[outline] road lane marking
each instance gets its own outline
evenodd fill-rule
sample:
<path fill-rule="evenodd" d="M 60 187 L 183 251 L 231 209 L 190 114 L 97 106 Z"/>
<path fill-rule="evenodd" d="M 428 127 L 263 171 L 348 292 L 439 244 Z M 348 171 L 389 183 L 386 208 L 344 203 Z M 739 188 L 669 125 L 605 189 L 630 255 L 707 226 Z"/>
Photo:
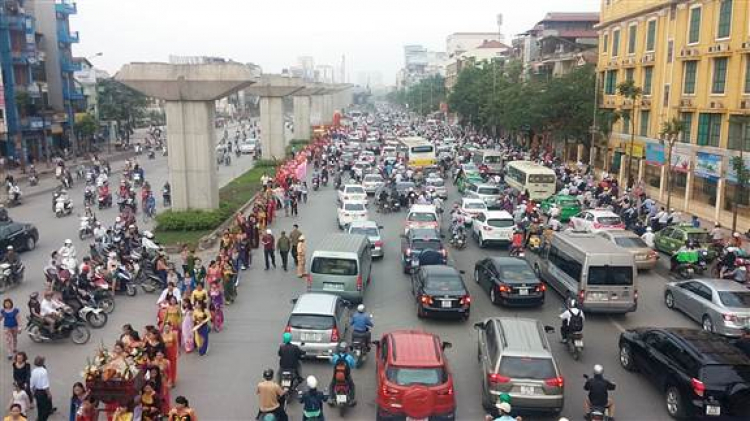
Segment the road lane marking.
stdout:
<path fill-rule="evenodd" d="M 622 333 L 626 332 L 626 328 L 619 323 L 619 322 L 615 320 L 610 316 L 608 318 L 613 325 Z"/>

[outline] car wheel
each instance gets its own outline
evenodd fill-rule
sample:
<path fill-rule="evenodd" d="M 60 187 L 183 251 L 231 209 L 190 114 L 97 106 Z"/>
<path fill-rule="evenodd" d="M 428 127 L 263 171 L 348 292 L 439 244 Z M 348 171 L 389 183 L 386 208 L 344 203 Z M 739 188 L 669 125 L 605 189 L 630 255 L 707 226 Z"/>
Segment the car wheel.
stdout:
<path fill-rule="evenodd" d="M 715 332 L 715 328 L 713 323 L 711 319 L 708 315 L 704 315 L 702 321 L 702 326 L 703 330 L 713 333 Z"/>
<path fill-rule="evenodd" d="M 29 251 L 34 250 L 34 249 L 36 245 L 36 241 L 33 237 L 29 236 L 26 240 L 25 245 L 26 250 Z"/>
<path fill-rule="evenodd" d="M 630 371 L 636 371 L 636 368 L 631 349 L 629 345 L 624 344 L 620 346 L 619 358 L 621 365 L 625 370 Z"/>
<path fill-rule="evenodd" d="M 490 289 L 490 298 L 491 302 L 495 305 L 497 305 L 499 304 L 499 300 L 497 296 L 496 289 L 494 286 Z"/>
<path fill-rule="evenodd" d="M 486 244 L 484 240 L 480 234 L 478 237 L 478 244 L 480 248 L 485 248 L 486 246 Z"/>
<path fill-rule="evenodd" d="M 674 298 L 672 292 L 668 291 L 665 294 L 665 305 L 670 309 L 674 309 Z"/>
<path fill-rule="evenodd" d="M 666 389 L 665 397 L 665 401 L 668 413 L 674 418 L 683 418 L 685 415 L 685 411 L 683 407 L 682 401 L 683 399 L 681 395 L 679 390 L 675 386 L 669 385 Z"/>

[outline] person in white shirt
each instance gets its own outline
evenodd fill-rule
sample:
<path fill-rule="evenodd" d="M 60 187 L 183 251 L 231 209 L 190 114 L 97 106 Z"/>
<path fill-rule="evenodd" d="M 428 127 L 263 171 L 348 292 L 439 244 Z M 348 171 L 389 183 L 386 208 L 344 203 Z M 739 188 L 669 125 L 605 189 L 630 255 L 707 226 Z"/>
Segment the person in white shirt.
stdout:
<path fill-rule="evenodd" d="M 654 246 L 654 241 L 655 235 L 651 227 L 647 227 L 645 232 L 641 237 L 641 239 L 651 248 L 655 247 Z"/>
<path fill-rule="evenodd" d="M 52 403 L 52 396 L 50 390 L 50 382 L 48 373 L 45 364 L 45 358 L 41 356 L 37 356 L 34 361 L 34 368 L 31 372 L 29 386 L 34 396 L 37 408 L 37 419 L 46 421 L 52 413 L 56 411 Z"/>
<path fill-rule="evenodd" d="M 167 288 L 163 290 L 158 300 L 157 301 L 157 305 L 160 305 L 168 303 L 170 298 L 172 297 L 176 298 L 177 302 L 181 303 L 182 298 L 180 292 L 176 287 L 174 283 L 168 283 Z"/>
<path fill-rule="evenodd" d="M 560 213 L 560 209 L 558 208 L 556 204 L 553 204 L 549 211 L 550 219 L 559 219 Z"/>
<path fill-rule="evenodd" d="M 48 325 L 50 332 L 54 332 L 56 323 L 61 317 L 60 310 L 66 306 L 53 298 L 53 291 L 44 291 L 44 297 L 40 304 L 40 315 Z"/>
<path fill-rule="evenodd" d="M 568 308 L 558 316 L 562 321 L 561 331 L 562 343 L 567 343 L 568 335 L 578 331 L 582 331 L 583 325 L 585 318 L 583 311 L 578 308 L 575 300 L 571 300 Z M 580 329 L 575 326 L 576 322 L 571 325 L 571 319 L 580 317 Z"/>

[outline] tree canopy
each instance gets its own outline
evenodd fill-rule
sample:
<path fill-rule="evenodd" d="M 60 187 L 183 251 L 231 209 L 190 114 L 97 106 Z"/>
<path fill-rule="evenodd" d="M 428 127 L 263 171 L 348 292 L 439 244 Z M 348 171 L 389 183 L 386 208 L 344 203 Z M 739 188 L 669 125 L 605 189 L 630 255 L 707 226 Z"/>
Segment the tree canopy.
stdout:
<path fill-rule="evenodd" d="M 423 79 L 418 83 L 406 89 L 402 89 L 389 93 L 387 98 L 390 102 L 406 106 L 411 110 L 419 113 L 425 115 L 439 110 L 441 102 L 445 102 L 446 98 L 445 85 L 444 78 L 439 75 L 432 75 Z"/>

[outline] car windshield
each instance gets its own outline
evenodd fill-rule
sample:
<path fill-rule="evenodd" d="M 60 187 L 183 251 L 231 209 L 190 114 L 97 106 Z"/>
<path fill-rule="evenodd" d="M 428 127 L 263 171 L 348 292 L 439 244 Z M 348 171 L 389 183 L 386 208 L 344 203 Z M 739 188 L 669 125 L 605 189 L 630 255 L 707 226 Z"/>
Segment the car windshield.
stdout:
<path fill-rule="evenodd" d="M 691 232 L 693 233 L 688 233 L 688 240 L 696 242 L 700 244 L 701 244 L 711 243 L 710 234 L 706 232 Z"/>
<path fill-rule="evenodd" d="M 529 175 L 528 180 L 529 184 L 530 183 L 555 184 L 556 180 L 554 175 Z"/>
<path fill-rule="evenodd" d="M 718 295 L 720 300 L 725 307 L 735 307 L 746 308 L 750 307 L 750 291 L 718 291 Z"/>
<path fill-rule="evenodd" d="M 463 166 L 463 169 L 465 172 L 476 171 L 478 170 L 476 165 L 472 163 L 468 164 L 464 164 Z"/>
<path fill-rule="evenodd" d="M 449 291 L 463 291 L 465 289 L 461 280 L 458 276 L 428 276 L 425 280 L 425 290 L 446 292 Z"/>
<path fill-rule="evenodd" d="M 490 219 L 486 221 L 486 224 L 492 227 L 501 228 L 506 228 L 514 226 L 514 222 L 513 219 Z"/>
<path fill-rule="evenodd" d="M 472 209 L 476 210 L 481 209 L 486 209 L 486 204 L 483 202 L 467 202 L 464 204 L 464 208 L 468 209 Z"/>
<path fill-rule="evenodd" d="M 433 151 L 434 147 L 430 145 L 425 145 L 421 146 L 415 146 L 410 149 L 412 153 L 428 153 Z"/>
<path fill-rule="evenodd" d="M 365 205 L 362 203 L 345 203 L 344 206 L 344 210 L 349 211 L 365 211 Z"/>
<path fill-rule="evenodd" d="M 364 177 L 364 182 L 382 182 L 383 180 L 381 176 L 377 175 L 368 175 Z"/>
<path fill-rule="evenodd" d="M 621 223 L 621 219 L 617 216 L 601 216 L 597 218 L 597 221 L 600 225 L 605 226 L 612 226 L 617 225 Z"/>
<path fill-rule="evenodd" d="M 567 207 L 573 207 L 578 208 L 580 203 L 576 200 L 566 199 L 567 200 L 562 200 L 559 202 L 559 206 L 564 208 Z"/>
<path fill-rule="evenodd" d="M 589 266 L 588 281 L 588 285 L 609 286 L 629 286 L 633 285 L 633 268 L 628 266 Z"/>
<path fill-rule="evenodd" d="M 485 164 L 486 163 L 493 164 L 497 164 L 502 163 L 502 156 L 494 155 L 488 155 L 483 158 Z"/>
<path fill-rule="evenodd" d="M 440 179 L 429 179 L 425 182 L 429 186 L 438 187 L 442 187 L 445 185 L 444 180 Z"/>
<path fill-rule="evenodd" d="M 615 244 L 621 247 L 626 248 L 648 248 L 648 246 L 641 238 L 635 237 L 616 237 L 614 240 Z"/>
<path fill-rule="evenodd" d="M 432 213 L 422 212 L 411 212 L 408 217 L 407 220 L 411 222 L 436 222 L 436 215 Z"/>
<path fill-rule="evenodd" d="M 379 232 L 377 228 L 373 227 L 353 227 L 349 230 L 351 234 L 359 234 L 364 235 L 370 237 L 375 237 L 379 236 Z"/>
<path fill-rule="evenodd" d="M 526 265 L 514 265 L 501 268 L 499 271 L 500 278 L 504 281 L 513 281 L 520 282 L 532 280 L 536 279 L 535 273 Z"/>
<path fill-rule="evenodd" d="M 404 182 L 402 183 L 398 183 L 396 186 L 397 191 L 401 192 L 404 191 L 405 191 L 411 188 L 415 188 L 415 184 L 411 182 Z"/>
<path fill-rule="evenodd" d="M 412 241 L 411 248 L 418 250 L 423 250 L 427 249 L 434 250 L 439 250 L 442 248 L 442 244 L 440 240 L 436 239 L 431 240 L 425 239 L 416 239 Z"/>
<path fill-rule="evenodd" d="M 331 330 L 334 326 L 334 318 L 330 316 L 318 315 L 294 314 L 290 317 L 288 325 L 294 328 L 298 329 L 321 330 Z"/>
<path fill-rule="evenodd" d="M 357 261 L 352 259 L 333 258 L 325 257 L 314 257 L 311 267 L 311 272 L 317 274 L 332 275 L 353 276 L 357 274 Z"/>
<path fill-rule="evenodd" d="M 556 377 L 554 366 L 551 359 L 545 358 L 515 357 L 513 356 L 506 356 L 501 359 L 500 366 L 498 372 L 503 376 L 515 379 L 548 379 Z"/>
<path fill-rule="evenodd" d="M 358 186 L 351 186 L 346 188 L 346 193 L 349 194 L 364 194 L 364 191 L 362 187 Z"/>
<path fill-rule="evenodd" d="M 480 187 L 477 192 L 478 194 L 483 195 L 499 195 L 501 194 L 499 188 L 495 187 Z"/>
<path fill-rule="evenodd" d="M 391 367 L 386 370 L 386 378 L 391 382 L 401 386 L 421 385 L 428 386 L 436 386 L 445 382 L 446 378 L 446 373 L 441 367 L 431 368 L 399 368 Z"/>

